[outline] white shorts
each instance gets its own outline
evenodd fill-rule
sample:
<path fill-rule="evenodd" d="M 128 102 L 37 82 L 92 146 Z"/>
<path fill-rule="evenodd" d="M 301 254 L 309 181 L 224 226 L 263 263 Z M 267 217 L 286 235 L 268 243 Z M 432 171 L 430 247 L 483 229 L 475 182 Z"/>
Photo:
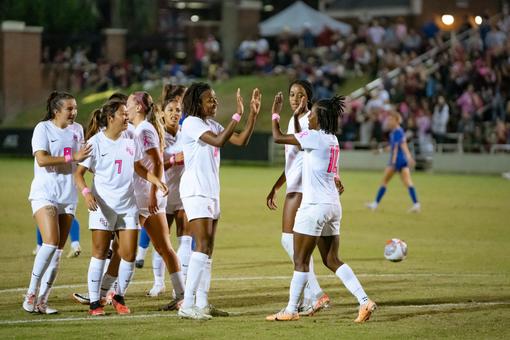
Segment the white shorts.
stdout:
<path fill-rule="evenodd" d="M 172 202 L 168 201 L 167 203 L 166 210 L 166 214 L 173 215 L 175 212 L 179 210 L 183 210 L 183 204 L 181 200 L 177 201 L 179 202 Z"/>
<path fill-rule="evenodd" d="M 136 195 L 136 203 L 138 207 L 139 211 L 139 215 L 145 218 L 149 217 L 151 215 L 148 208 L 149 202 L 149 201 L 148 197 Z M 166 213 L 167 201 L 167 197 L 163 197 L 158 194 L 157 196 L 158 213 Z"/>
<path fill-rule="evenodd" d="M 89 229 L 94 230 L 116 231 L 123 230 L 136 230 L 140 229 L 139 224 L 139 218 L 138 213 L 130 212 L 118 214 L 111 210 L 106 208 L 102 210 L 99 206 L 96 211 L 89 211 Z"/>
<path fill-rule="evenodd" d="M 183 205 L 187 216 L 188 221 L 199 218 L 210 218 L 214 220 L 218 220 L 220 216 L 220 205 L 218 199 L 210 198 L 202 196 L 193 196 L 189 197 L 182 198 Z"/>
<path fill-rule="evenodd" d="M 340 223 L 342 215 L 342 209 L 340 204 L 337 205 L 333 204 L 305 204 L 307 203 L 301 205 L 297 212 L 293 229 L 293 231 L 301 234 L 313 236 L 332 236 L 339 235 L 340 231 Z"/>
<path fill-rule="evenodd" d="M 76 204 L 60 204 L 52 201 L 46 200 L 39 199 L 35 200 L 30 200 L 33 213 L 33 216 L 40 209 L 46 206 L 51 206 L 56 207 L 58 216 L 59 215 L 64 214 L 70 214 L 74 216 L 75 214 L 76 208 Z"/>

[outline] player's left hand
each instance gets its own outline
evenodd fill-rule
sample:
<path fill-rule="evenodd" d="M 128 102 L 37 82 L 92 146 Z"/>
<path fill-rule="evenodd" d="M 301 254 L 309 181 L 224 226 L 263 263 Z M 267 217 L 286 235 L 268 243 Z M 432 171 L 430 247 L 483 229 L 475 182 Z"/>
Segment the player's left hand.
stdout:
<path fill-rule="evenodd" d="M 157 201 L 156 194 L 154 190 L 153 189 L 149 196 L 149 204 L 148 208 L 149 212 L 151 215 L 159 213 L 158 212 L 158 206 Z"/>
<path fill-rule="evenodd" d="M 307 101 L 306 97 L 303 96 L 301 99 L 300 103 L 297 109 L 296 110 L 293 114 L 295 116 L 299 116 L 306 111 L 307 107 Z"/>
<path fill-rule="evenodd" d="M 339 177 L 335 176 L 335 183 L 337 190 L 340 196 L 344 191 L 345 190 L 343 185 Z"/>
<path fill-rule="evenodd" d="M 237 113 L 242 116 L 243 112 L 244 112 L 244 108 L 243 99 L 240 92 L 240 88 L 237 89 L 236 98 L 237 105 L 236 109 L 236 113 Z"/>
<path fill-rule="evenodd" d="M 415 168 L 416 164 L 416 161 L 412 158 L 411 157 L 408 161 L 408 166 L 411 168 Z"/>
<path fill-rule="evenodd" d="M 250 103 L 250 112 L 251 114 L 256 116 L 259 113 L 261 105 L 261 95 L 262 97 L 260 90 L 257 88 L 256 87 L 253 91 L 252 96 Z"/>

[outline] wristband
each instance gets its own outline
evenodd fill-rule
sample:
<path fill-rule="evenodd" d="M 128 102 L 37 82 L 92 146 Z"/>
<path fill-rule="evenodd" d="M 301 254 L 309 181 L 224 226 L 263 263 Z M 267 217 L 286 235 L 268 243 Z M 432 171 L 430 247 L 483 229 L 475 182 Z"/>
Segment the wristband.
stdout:
<path fill-rule="evenodd" d="M 171 155 L 169 159 L 169 162 L 172 167 L 175 163 L 175 155 Z"/>
<path fill-rule="evenodd" d="M 279 122 L 280 118 L 280 115 L 277 113 L 273 113 L 272 116 L 272 120 L 275 120 Z"/>
<path fill-rule="evenodd" d="M 86 188 L 83 188 L 81 192 L 84 197 L 87 195 L 85 194 L 91 193 L 91 191 L 88 187 L 84 187 Z"/>
<path fill-rule="evenodd" d="M 66 164 L 67 163 L 71 163 L 73 160 L 73 158 L 71 154 L 65 154 L 64 156 Z"/>
<path fill-rule="evenodd" d="M 232 116 L 232 120 L 236 120 L 234 121 L 239 122 L 241 119 L 241 115 L 237 113 L 236 113 Z"/>

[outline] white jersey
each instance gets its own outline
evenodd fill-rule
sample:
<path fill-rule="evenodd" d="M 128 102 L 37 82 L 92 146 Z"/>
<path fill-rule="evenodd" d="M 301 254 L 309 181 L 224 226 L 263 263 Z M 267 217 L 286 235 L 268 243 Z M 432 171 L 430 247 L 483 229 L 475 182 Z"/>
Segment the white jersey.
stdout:
<path fill-rule="evenodd" d="M 72 130 L 78 137 L 78 140 L 81 146 L 82 145 L 85 143 L 84 133 L 84 130 L 81 124 L 74 122 L 74 123 L 68 126 L 67 128 Z"/>
<path fill-rule="evenodd" d="M 148 171 L 153 172 L 154 166 L 150 156 L 146 153 L 149 149 L 159 149 L 160 145 L 159 137 L 155 128 L 149 121 L 143 120 L 134 130 L 135 141 L 142 154 L 141 163 Z M 149 197 L 150 191 L 152 184 L 146 180 L 140 177 L 135 172 L 134 177 L 135 193 L 137 197 L 144 198 Z M 163 198 L 162 192 L 158 190 L 157 192 L 157 196 Z M 165 183 L 165 175 L 163 172 L 161 181 Z"/>
<path fill-rule="evenodd" d="M 210 131 L 217 135 L 225 129 L 220 124 L 211 119 L 204 120 L 198 117 L 192 116 L 188 116 L 183 123 L 181 132 L 185 166 L 184 172 L 181 179 L 180 190 L 181 198 L 195 196 L 201 196 L 210 198 L 219 199 L 219 194 L 220 190 L 219 179 L 220 149 L 204 142 L 200 138 L 205 132 Z"/>
<path fill-rule="evenodd" d="M 69 163 L 52 166 L 40 167 L 34 158 L 34 178 L 32 182 L 29 197 L 30 200 L 46 200 L 61 204 L 77 204 L 77 194 L 73 174 L 76 167 L 75 163 Z M 39 122 L 34 129 L 32 139 L 32 151 L 34 155 L 38 151 L 46 151 L 50 156 L 57 157 L 62 157 L 66 155 L 72 155 L 80 149 L 79 136 L 70 129 L 66 128 L 62 129 L 53 124 L 50 120 Z"/>
<path fill-rule="evenodd" d="M 133 212 L 137 211 L 136 203 L 134 195 L 133 177 L 134 173 L 134 163 L 142 158 L 139 148 L 135 144 L 134 140 L 120 137 L 116 140 L 111 140 L 101 131 L 89 139 L 88 142 L 92 147 L 90 157 L 79 163 L 94 173 L 92 192 L 98 200 L 100 204 L 106 206 L 118 214 Z"/>
<path fill-rule="evenodd" d="M 315 204 L 319 203 L 338 204 L 339 200 L 338 192 L 334 180 L 335 174 L 337 173 L 339 150 L 339 144 L 336 136 L 331 134 L 327 134 L 322 130 L 307 130 L 295 135 L 303 150 L 303 193 L 302 204 Z"/>
<path fill-rule="evenodd" d="M 168 195 L 167 199 L 169 204 L 176 204 L 181 202 L 180 198 L 180 194 L 179 187 L 182 175 L 184 171 L 184 164 L 175 164 L 165 172 L 166 179 L 166 183 L 168 187 Z M 176 135 L 174 136 L 167 132 L 165 134 L 165 147 L 163 155 L 165 161 L 168 161 L 171 156 L 183 151 L 181 133 L 180 131 L 177 131 Z"/>
<path fill-rule="evenodd" d="M 128 122 L 128 126 L 126 130 L 122 132 L 122 136 L 123 138 L 134 139 L 135 137 L 135 128 L 133 124 L 129 123 Z"/>
<path fill-rule="evenodd" d="M 285 145 L 285 173 L 287 190 L 286 191 L 287 193 L 296 192 L 303 192 L 301 179 L 302 173 L 302 168 L 303 156 L 301 151 L 298 146 L 290 145 Z M 308 130 L 308 118 L 311 112 L 308 112 L 300 118 L 299 117 L 299 122 L 301 127 L 301 131 Z M 295 117 L 291 117 L 288 125 L 287 134 L 295 134 L 294 118 Z"/>

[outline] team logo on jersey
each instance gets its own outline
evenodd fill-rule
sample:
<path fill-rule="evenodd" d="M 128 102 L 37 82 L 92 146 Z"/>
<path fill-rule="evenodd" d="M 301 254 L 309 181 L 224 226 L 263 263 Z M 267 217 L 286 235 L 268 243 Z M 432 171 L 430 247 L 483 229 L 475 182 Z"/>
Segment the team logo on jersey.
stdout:
<path fill-rule="evenodd" d="M 78 141 L 78 136 L 75 134 L 73 134 L 73 141 L 77 143 Z"/>
<path fill-rule="evenodd" d="M 151 136 L 150 136 L 146 134 L 143 135 L 143 139 L 144 147 L 145 147 L 153 145 L 152 139 Z"/>
<path fill-rule="evenodd" d="M 134 149 L 128 146 L 127 148 L 126 146 L 126 152 L 128 152 L 132 157 L 134 154 Z"/>

